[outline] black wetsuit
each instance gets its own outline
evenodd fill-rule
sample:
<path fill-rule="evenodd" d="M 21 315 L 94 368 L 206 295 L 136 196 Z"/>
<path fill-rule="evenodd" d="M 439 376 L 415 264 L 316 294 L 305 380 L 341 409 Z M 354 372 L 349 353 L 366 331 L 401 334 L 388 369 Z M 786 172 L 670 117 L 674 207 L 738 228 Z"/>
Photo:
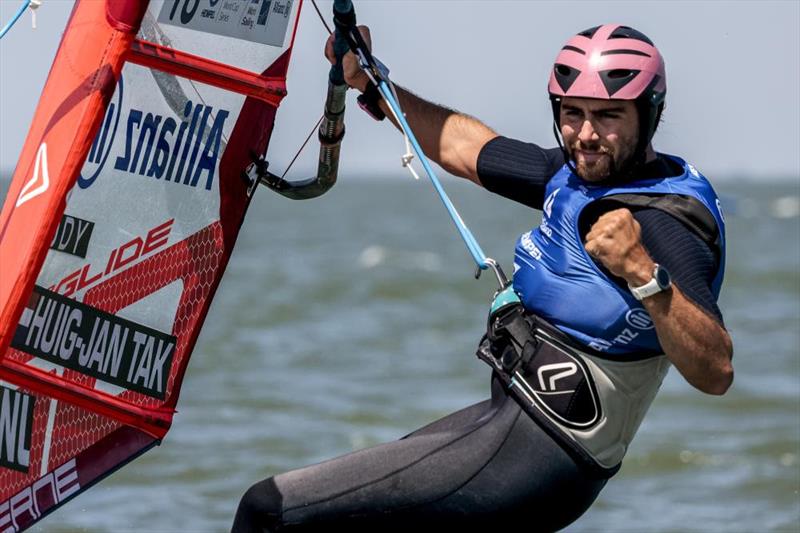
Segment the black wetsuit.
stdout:
<path fill-rule="evenodd" d="M 255 484 L 242 497 L 232 531 L 345 531 L 349 532 L 428 531 L 438 527 L 471 530 L 480 527 L 492 531 L 513 526 L 535 531 L 552 531 L 567 526 L 587 510 L 606 483 L 575 460 L 545 432 L 506 393 L 498 379 L 492 378 L 491 399 L 463 409 L 393 442 L 362 450 L 322 463 L 281 474 Z M 582 221 L 586 231 L 603 211 L 629 204 L 642 228 L 642 241 L 655 261 L 666 266 L 683 292 L 711 315 L 722 320 L 710 289 L 717 262 L 714 251 L 699 232 L 659 209 L 647 207 L 631 198 L 628 204 L 618 199 L 592 211 L 591 220 Z M 559 149 L 545 150 L 535 145 L 499 137 L 485 145 L 478 159 L 478 174 L 486 189 L 541 210 L 546 182 L 564 163 Z M 674 168 L 665 157 L 642 167 L 641 172 L 652 177 L 679 175 L 683 170 Z"/>

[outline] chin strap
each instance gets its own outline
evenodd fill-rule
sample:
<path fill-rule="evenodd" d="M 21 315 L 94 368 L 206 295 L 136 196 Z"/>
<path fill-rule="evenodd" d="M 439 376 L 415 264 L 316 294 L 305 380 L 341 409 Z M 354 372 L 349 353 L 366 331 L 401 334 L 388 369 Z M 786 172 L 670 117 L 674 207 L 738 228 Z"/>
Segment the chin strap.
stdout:
<path fill-rule="evenodd" d="M 577 170 L 574 165 L 571 158 L 562 141 L 560 133 L 558 130 L 558 125 L 554 120 L 553 125 L 553 130 L 554 136 L 558 145 L 561 150 L 564 157 L 565 163 L 574 175 L 578 175 Z"/>

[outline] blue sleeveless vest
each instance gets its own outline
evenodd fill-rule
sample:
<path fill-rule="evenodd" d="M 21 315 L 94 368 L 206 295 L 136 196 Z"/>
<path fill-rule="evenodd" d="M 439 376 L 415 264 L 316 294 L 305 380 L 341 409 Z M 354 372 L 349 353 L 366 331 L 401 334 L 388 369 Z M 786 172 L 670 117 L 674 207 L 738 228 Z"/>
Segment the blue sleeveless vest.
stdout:
<path fill-rule="evenodd" d="M 593 185 L 574 175 L 566 165 L 552 177 L 546 187 L 541 226 L 522 235 L 518 241 L 515 252 L 513 285 L 525 308 L 543 318 L 584 345 L 622 360 L 663 353 L 650 317 L 644 308 L 626 288 L 621 288 L 602 272 L 585 250 L 580 236 L 578 223 L 581 212 L 590 203 L 601 198 L 619 194 L 667 195 L 672 194 L 691 196 L 700 201 L 714 217 L 719 233 L 720 265 L 712 285 L 713 296 L 718 297 L 724 273 L 725 242 L 723 217 L 719 200 L 710 183 L 689 164 L 677 157 L 669 156 L 683 167 L 684 171 L 680 176 L 630 182 L 620 186 Z"/>

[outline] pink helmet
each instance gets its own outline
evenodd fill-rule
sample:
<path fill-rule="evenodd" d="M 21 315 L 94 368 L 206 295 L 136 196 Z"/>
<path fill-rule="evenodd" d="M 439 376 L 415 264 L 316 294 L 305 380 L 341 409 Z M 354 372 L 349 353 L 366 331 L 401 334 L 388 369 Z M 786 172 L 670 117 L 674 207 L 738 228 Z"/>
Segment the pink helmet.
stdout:
<path fill-rule="evenodd" d="M 617 24 L 607 24 L 585 30 L 570 39 L 558 54 L 550 77 L 548 89 L 553 106 L 555 123 L 560 126 L 560 106 L 562 98 L 566 96 L 606 99 L 635 100 L 639 111 L 640 135 L 637 151 L 641 156 L 655 132 L 663 107 L 666 90 L 665 66 L 662 56 L 648 37 L 633 28 Z"/>

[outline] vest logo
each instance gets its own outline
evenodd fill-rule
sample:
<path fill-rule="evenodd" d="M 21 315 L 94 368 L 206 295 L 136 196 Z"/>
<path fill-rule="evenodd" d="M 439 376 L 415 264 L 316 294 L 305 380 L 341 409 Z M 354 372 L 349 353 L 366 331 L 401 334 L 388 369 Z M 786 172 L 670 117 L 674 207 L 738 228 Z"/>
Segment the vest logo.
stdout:
<path fill-rule="evenodd" d="M 548 218 L 551 216 L 552 209 L 556 196 L 560 190 L 560 188 L 557 188 L 548 196 L 543 205 L 543 209 Z"/>
<path fill-rule="evenodd" d="M 588 346 L 596 351 L 603 352 L 612 347 L 612 343 L 606 340 L 602 339 L 597 339 L 597 338 L 589 342 Z"/>
<path fill-rule="evenodd" d="M 522 248 L 532 256 L 535 260 L 541 261 L 542 257 L 542 253 L 540 249 L 536 246 L 531 237 L 531 232 L 527 232 L 520 237 L 520 244 Z"/>
<path fill-rule="evenodd" d="M 0 466 L 27 473 L 30 463 L 30 453 L 35 397 L 0 385 Z"/>
<path fill-rule="evenodd" d="M 625 319 L 628 324 L 629 325 L 634 328 L 645 331 L 653 329 L 655 327 L 650 316 L 644 309 L 637 308 L 629 310 L 626 314 Z"/>
<path fill-rule="evenodd" d="M 80 188 L 85 189 L 92 185 L 102 171 L 111 152 L 116 135 L 120 120 L 124 87 L 123 79 L 120 75 L 116 91 L 117 97 L 116 102 L 109 103 L 101 126 L 96 135 L 87 158 L 77 181 Z M 84 174 L 89 174 L 87 178 Z"/>
<path fill-rule="evenodd" d="M 114 170 L 188 186 L 197 187 L 199 183 L 207 190 L 211 190 L 221 149 L 224 125 L 230 113 L 225 110 L 216 110 L 210 106 L 187 101 L 181 117 L 166 116 L 132 108 L 122 117 L 122 83 L 120 79 L 117 102 L 109 105 L 103 124 L 95 139 L 83 170 L 89 177 L 80 176 L 77 184 L 83 189 L 91 187 L 111 158 Z M 116 143 L 117 127 L 123 118 L 124 143 Z M 112 155 L 115 145 L 120 145 Z"/>
<path fill-rule="evenodd" d="M 548 223 L 546 219 L 542 219 L 542 221 L 539 227 L 540 231 L 544 234 L 549 238 L 552 238 L 552 229 L 550 228 Z"/>
<path fill-rule="evenodd" d="M 46 192 L 49 187 L 49 175 L 47 155 L 47 143 L 42 143 L 39 147 L 35 161 L 34 170 L 32 177 L 23 187 L 16 203 L 16 207 L 19 207 L 28 201 Z"/>

